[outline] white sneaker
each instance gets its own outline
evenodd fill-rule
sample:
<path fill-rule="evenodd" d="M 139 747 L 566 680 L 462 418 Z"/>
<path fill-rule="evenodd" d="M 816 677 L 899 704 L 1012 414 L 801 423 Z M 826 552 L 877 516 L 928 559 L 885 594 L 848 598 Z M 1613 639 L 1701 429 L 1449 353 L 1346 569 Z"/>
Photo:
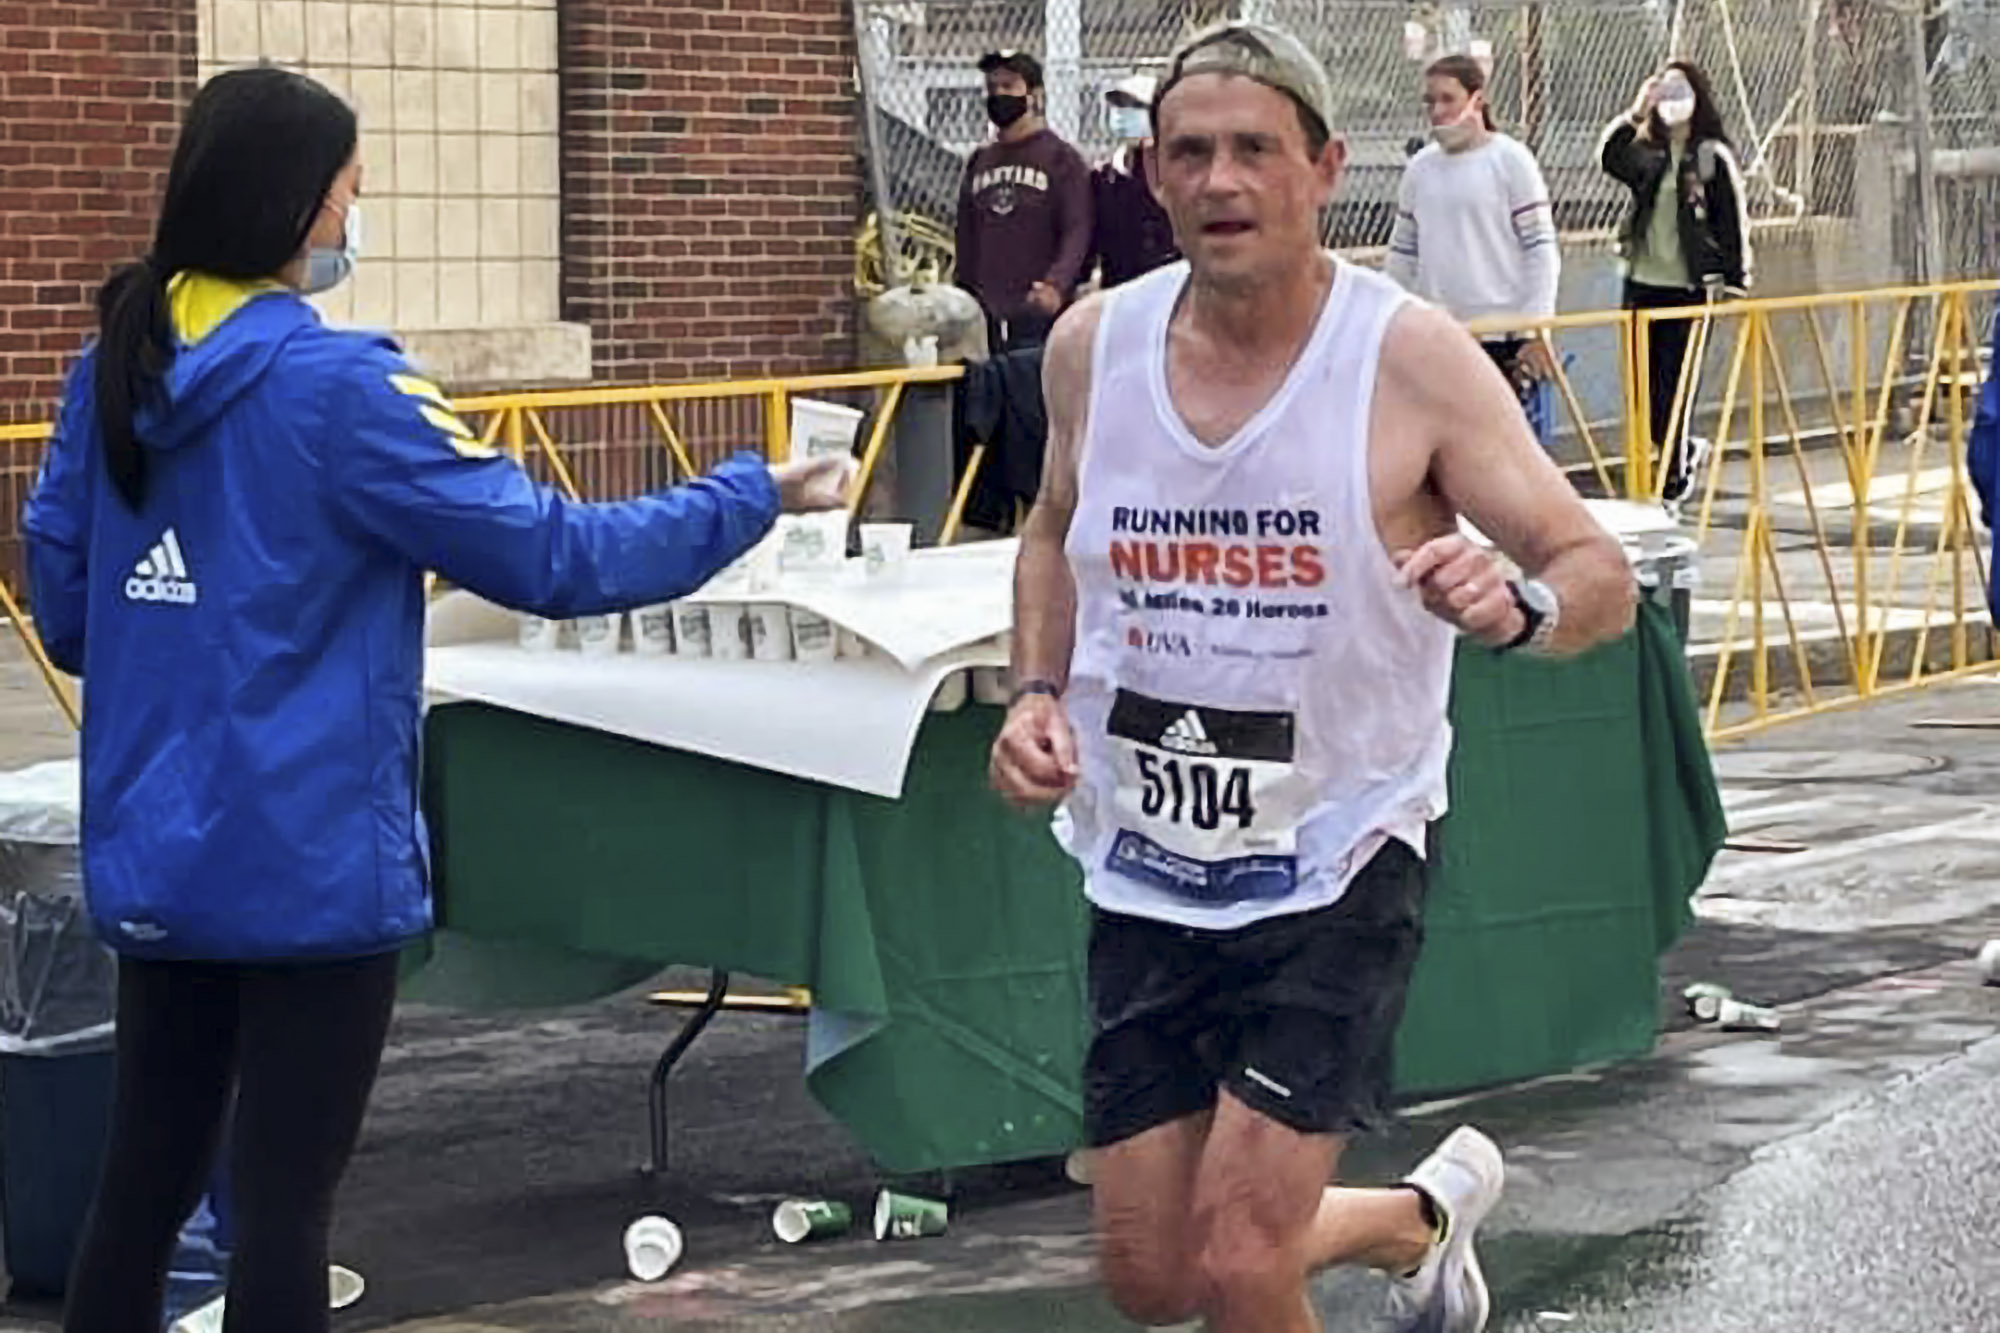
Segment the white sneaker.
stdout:
<path fill-rule="evenodd" d="M 1504 1187 L 1504 1162 L 1498 1146 L 1476 1128 L 1460 1126 L 1402 1182 L 1421 1190 L 1442 1214 L 1444 1234 L 1415 1273 L 1391 1281 L 1388 1310 L 1390 1326 L 1397 1333 L 1482 1333 L 1490 1313 L 1490 1298 L 1474 1245 L 1476 1230 L 1498 1200 Z"/>

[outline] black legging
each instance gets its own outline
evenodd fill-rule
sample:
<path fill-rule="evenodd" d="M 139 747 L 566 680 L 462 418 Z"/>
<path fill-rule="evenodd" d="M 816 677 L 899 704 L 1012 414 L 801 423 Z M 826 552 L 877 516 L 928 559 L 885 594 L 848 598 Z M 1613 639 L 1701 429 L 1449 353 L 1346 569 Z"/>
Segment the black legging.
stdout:
<path fill-rule="evenodd" d="M 68 1287 L 63 1333 L 159 1333 L 165 1279 L 177 1235 L 209 1176 L 233 1088 L 231 1187 L 237 1232 L 225 1309 L 225 1333 L 321 1333 L 328 1328 L 327 1247 L 336 1188 L 353 1151 L 380 1060 L 396 992 L 398 957 L 394 955 L 302 966 L 120 961 L 116 1021 L 116 1091 L 103 1170 Z"/>
<path fill-rule="evenodd" d="M 1647 328 L 1648 346 L 1649 433 L 1656 456 L 1669 437 L 1675 400 L 1690 340 L 1700 312 L 1692 309 L 1687 319 L 1656 319 Z M 1627 280 L 1624 301 L 1627 309 L 1638 310 L 1704 306 L 1706 298 L 1700 290 L 1655 286 Z M 1665 461 L 1665 494 L 1674 496 L 1684 478 L 1686 423 L 1692 418 L 1693 402 L 1683 406 L 1683 427 Z"/>

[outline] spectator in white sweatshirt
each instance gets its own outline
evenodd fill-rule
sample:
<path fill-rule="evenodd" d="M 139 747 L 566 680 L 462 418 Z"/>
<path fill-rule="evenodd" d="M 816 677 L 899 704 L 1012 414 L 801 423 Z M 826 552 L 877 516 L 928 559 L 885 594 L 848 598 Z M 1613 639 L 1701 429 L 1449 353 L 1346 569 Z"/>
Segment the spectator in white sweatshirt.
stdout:
<path fill-rule="evenodd" d="M 1452 55 L 1437 60 L 1426 70 L 1423 100 L 1431 122 L 1433 142 L 1417 152 L 1406 167 L 1385 270 L 1402 286 L 1467 322 L 1497 318 L 1537 319 L 1555 314 L 1561 257 L 1547 186 L 1532 153 L 1518 141 L 1498 131 L 1486 103 L 1484 68 L 1470 56 Z M 1519 332 L 1481 334 L 1482 343 L 1503 372 L 1521 389 L 1550 372 L 1546 340 Z"/>

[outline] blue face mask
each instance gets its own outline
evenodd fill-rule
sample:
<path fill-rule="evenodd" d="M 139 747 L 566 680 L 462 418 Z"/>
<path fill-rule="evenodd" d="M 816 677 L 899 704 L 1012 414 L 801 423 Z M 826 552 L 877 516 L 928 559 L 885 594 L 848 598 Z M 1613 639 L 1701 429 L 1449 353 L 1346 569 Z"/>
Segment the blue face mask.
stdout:
<path fill-rule="evenodd" d="M 356 202 L 349 205 L 345 215 L 343 246 L 336 248 L 311 246 L 307 253 L 306 268 L 300 290 L 304 295 L 315 295 L 329 291 L 350 277 L 359 259 L 361 247 L 360 204 Z"/>

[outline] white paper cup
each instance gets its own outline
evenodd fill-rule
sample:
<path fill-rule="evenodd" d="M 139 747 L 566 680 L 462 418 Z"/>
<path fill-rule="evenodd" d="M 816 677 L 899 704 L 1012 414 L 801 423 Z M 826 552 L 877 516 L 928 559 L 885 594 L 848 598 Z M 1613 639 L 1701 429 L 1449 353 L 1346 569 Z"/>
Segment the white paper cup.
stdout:
<path fill-rule="evenodd" d="M 965 707 L 969 693 L 969 671 L 955 671 L 941 682 L 929 705 L 930 711 L 940 713 L 953 713 Z"/>
<path fill-rule="evenodd" d="M 787 516 L 781 520 L 783 538 L 780 554 L 780 571 L 785 574 L 805 572 L 836 572 L 845 564 L 849 515 L 843 508 L 823 513 Z"/>
<path fill-rule="evenodd" d="M 648 1283 L 662 1280 L 679 1261 L 684 1251 L 684 1238 L 677 1225 L 665 1217 L 649 1216 L 638 1219 L 628 1227 L 624 1239 L 628 1270 L 634 1278 Z"/>
<path fill-rule="evenodd" d="M 332 1310 L 347 1309 L 360 1301 L 366 1290 L 366 1282 L 359 1273 L 339 1265 L 332 1265 L 329 1269 L 329 1305 Z"/>
<path fill-rule="evenodd" d="M 622 617 L 607 614 L 580 617 L 572 622 L 579 651 L 586 656 L 598 657 L 616 655 L 620 648 Z"/>
<path fill-rule="evenodd" d="M 870 647 L 867 640 L 852 631 L 842 628 L 836 628 L 836 651 L 839 658 L 844 659 L 861 660 L 870 656 Z"/>
<path fill-rule="evenodd" d="M 752 658 L 759 661 L 789 661 L 793 656 L 789 607 L 771 602 L 750 605 L 745 612 Z"/>
<path fill-rule="evenodd" d="M 909 523 L 862 524 L 860 528 L 862 553 L 868 578 L 880 580 L 893 580 L 901 577 L 905 569 L 912 542 L 914 525 Z"/>
<path fill-rule="evenodd" d="M 652 657 L 666 656 L 673 652 L 675 644 L 674 629 L 675 606 L 663 603 L 636 608 L 630 612 L 633 649 L 636 655 Z"/>
<path fill-rule="evenodd" d="M 798 660 L 823 663 L 835 660 L 838 655 L 838 643 L 834 625 L 823 616 L 793 607 L 789 613 L 790 629 L 794 653 Z"/>
<path fill-rule="evenodd" d="M 678 657 L 705 658 L 711 655 L 711 621 L 708 607 L 700 604 L 674 603 L 674 651 Z"/>
<path fill-rule="evenodd" d="M 709 603 L 707 607 L 710 635 L 710 655 L 717 659 L 742 660 L 749 656 L 749 635 L 746 606 L 740 603 Z"/>
<path fill-rule="evenodd" d="M 518 643 L 523 649 L 535 652 L 548 652 L 558 650 L 562 640 L 562 622 L 524 613 L 519 616 L 518 631 Z"/>
<path fill-rule="evenodd" d="M 1982 981 L 1985 985 L 2000 986 L 2000 940 L 1993 940 L 1985 943 L 1978 954 L 1978 963 Z"/>

